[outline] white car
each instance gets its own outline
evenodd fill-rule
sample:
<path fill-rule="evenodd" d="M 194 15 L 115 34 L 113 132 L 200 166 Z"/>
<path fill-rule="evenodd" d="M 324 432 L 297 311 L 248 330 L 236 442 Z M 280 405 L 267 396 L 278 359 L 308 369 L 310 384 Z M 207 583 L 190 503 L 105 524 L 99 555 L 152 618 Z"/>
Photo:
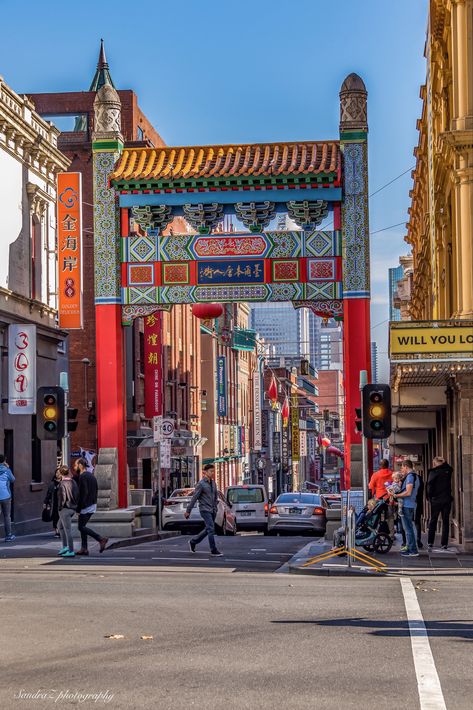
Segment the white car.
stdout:
<path fill-rule="evenodd" d="M 183 516 L 185 512 L 194 492 L 194 488 L 175 489 L 168 498 L 164 500 L 162 512 L 162 525 L 163 529 L 169 529 L 186 530 L 203 528 L 203 521 L 198 510 L 198 502 L 194 506 L 188 519 Z M 215 521 L 215 527 L 217 534 L 224 535 L 235 535 L 237 530 L 237 525 L 235 516 L 231 509 L 227 504 L 222 494 L 218 490 L 218 504 L 217 513 Z"/>
<path fill-rule="evenodd" d="M 267 532 L 268 522 L 268 515 L 269 505 L 267 492 L 263 485 L 237 485 L 228 487 L 226 491 L 226 501 L 231 506 L 236 518 L 238 529 L 257 530 Z"/>

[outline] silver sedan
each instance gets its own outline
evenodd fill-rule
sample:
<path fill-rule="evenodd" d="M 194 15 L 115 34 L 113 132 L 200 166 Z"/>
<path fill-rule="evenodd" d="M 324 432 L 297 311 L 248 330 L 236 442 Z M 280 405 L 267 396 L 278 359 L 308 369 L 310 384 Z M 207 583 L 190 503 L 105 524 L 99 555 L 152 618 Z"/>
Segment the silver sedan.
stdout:
<path fill-rule="evenodd" d="M 308 531 L 315 534 L 324 535 L 326 528 L 326 512 L 327 504 L 320 495 L 302 492 L 295 492 L 291 493 L 284 493 L 279 496 L 269 510 L 268 527 L 269 534 L 292 531 L 301 532 Z"/>

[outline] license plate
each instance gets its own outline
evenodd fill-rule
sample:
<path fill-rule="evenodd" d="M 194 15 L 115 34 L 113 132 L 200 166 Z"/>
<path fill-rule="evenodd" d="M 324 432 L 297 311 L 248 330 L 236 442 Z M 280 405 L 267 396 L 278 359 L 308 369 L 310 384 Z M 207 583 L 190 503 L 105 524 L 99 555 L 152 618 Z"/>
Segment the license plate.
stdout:
<path fill-rule="evenodd" d="M 302 513 L 302 509 L 298 508 L 290 508 L 289 510 L 289 514 L 300 514 Z"/>
<path fill-rule="evenodd" d="M 240 511 L 239 515 L 240 514 L 242 516 L 251 516 L 251 511 Z"/>

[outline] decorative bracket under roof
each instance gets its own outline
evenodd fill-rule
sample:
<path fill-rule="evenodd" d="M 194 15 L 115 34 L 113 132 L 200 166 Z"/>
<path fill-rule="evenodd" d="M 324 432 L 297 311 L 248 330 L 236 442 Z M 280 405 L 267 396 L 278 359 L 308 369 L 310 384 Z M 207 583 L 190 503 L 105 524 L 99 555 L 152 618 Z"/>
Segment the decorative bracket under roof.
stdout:
<path fill-rule="evenodd" d="M 157 230 L 162 233 L 162 232 L 173 219 L 172 208 L 165 205 L 151 206 L 147 205 L 142 207 L 132 207 L 132 214 L 133 218 L 143 230 Z"/>
<path fill-rule="evenodd" d="M 338 299 L 334 300 L 314 301 L 297 301 L 293 302 L 294 309 L 303 308 L 308 308 L 313 314 L 319 316 L 326 321 L 331 318 L 335 319 L 337 321 L 343 321 L 343 301 Z"/>
<path fill-rule="evenodd" d="M 160 304 L 162 305 L 152 304 L 149 305 L 141 304 L 135 305 L 126 305 L 122 306 L 122 324 L 125 326 L 131 325 L 133 320 L 140 317 L 145 317 L 159 311 L 164 311 L 169 312 L 172 308 L 172 304 Z"/>
<path fill-rule="evenodd" d="M 275 202 L 264 201 L 260 203 L 252 202 L 246 204 L 241 202 L 235 203 L 235 209 L 236 217 L 252 232 L 260 232 L 270 224 L 275 215 Z"/>
<path fill-rule="evenodd" d="M 199 204 L 195 205 L 187 204 L 183 206 L 184 217 L 189 222 L 192 227 L 202 234 L 208 234 L 223 220 L 223 206 L 216 203 L 212 203 L 210 204 Z"/>
<path fill-rule="evenodd" d="M 309 201 L 305 200 L 303 201 L 289 201 L 287 204 L 287 208 L 289 216 L 295 223 L 303 229 L 309 229 L 318 226 L 327 215 L 328 213 L 328 205 L 327 201 L 321 200 Z"/>

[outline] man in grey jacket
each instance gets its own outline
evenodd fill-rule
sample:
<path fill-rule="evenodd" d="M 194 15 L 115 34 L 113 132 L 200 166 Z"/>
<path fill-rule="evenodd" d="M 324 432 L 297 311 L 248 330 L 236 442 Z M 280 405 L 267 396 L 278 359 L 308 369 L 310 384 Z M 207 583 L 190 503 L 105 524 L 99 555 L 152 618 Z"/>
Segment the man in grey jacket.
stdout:
<path fill-rule="evenodd" d="M 187 520 L 197 500 L 199 504 L 199 512 L 205 523 L 205 527 L 197 537 L 193 538 L 189 541 L 189 546 L 192 553 L 195 553 L 195 547 L 208 535 L 211 554 L 215 556 L 222 556 L 222 554 L 217 548 L 215 542 L 215 528 L 214 523 L 217 512 L 218 500 L 218 496 L 216 484 L 214 480 L 215 474 L 215 468 L 213 464 L 207 464 L 204 468 L 204 475 L 197 485 L 184 515 Z"/>

